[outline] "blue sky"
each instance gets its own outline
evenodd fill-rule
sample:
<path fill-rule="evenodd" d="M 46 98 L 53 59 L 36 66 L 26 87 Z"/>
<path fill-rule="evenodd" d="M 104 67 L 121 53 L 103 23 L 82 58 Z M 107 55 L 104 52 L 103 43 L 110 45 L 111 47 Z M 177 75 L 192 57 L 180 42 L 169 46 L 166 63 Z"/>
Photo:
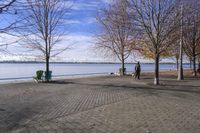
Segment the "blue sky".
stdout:
<path fill-rule="evenodd" d="M 70 34 L 74 34 L 91 35 L 93 34 L 98 30 L 96 20 L 95 18 L 97 14 L 98 9 L 105 4 L 103 1 L 99 0 L 76 0 L 72 6 L 71 10 L 66 18 L 66 24 L 67 22 L 69 27 L 66 29 L 68 30 Z"/>

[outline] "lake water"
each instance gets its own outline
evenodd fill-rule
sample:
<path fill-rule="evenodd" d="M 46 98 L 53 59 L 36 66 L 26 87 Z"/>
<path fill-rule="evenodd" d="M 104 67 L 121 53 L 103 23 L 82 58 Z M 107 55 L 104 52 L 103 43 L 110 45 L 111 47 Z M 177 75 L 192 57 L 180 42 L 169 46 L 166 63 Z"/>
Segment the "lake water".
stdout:
<path fill-rule="evenodd" d="M 92 75 L 107 74 L 112 72 L 114 73 L 118 72 L 119 69 L 121 65 L 119 64 L 78 64 L 60 63 L 52 63 L 51 65 L 50 63 L 50 68 L 53 72 L 53 76 L 60 77 L 80 76 L 88 75 Z M 39 70 L 45 70 L 45 64 L 43 63 L 0 63 L 0 81 L 21 79 L 31 79 L 33 75 L 34 76 L 36 71 Z M 176 65 L 174 64 L 161 64 L 160 66 L 160 70 L 171 70 L 176 69 Z M 141 67 L 142 71 L 153 71 L 154 69 L 154 64 L 141 64 Z M 128 71 L 133 72 L 134 70 L 134 64 L 126 64 L 125 66 L 127 70 Z M 184 68 L 189 68 L 189 64 L 184 64 Z"/>

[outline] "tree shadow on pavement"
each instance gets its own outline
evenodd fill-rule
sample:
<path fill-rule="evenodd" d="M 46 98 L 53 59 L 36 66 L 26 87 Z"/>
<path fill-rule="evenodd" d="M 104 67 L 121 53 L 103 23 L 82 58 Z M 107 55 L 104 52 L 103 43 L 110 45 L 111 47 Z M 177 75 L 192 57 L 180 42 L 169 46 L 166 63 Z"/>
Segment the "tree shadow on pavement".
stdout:
<path fill-rule="evenodd" d="M 121 90 L 123 89 L 136 90 L 153 91 L 163 91 L 178 92 L 191 93 L 200 94 L 200 86 L 198 89 L 197 86 L 187 85 L 160 85 L 156 86 L 150 85 L 138 85 L 134 86 L 130 85 L 121 85 L 107 84 L 101 85 L 103 84 L 96 84 L 80 83 L 73 83 L 75 84 L 91 86 L 99 86 L 103 88 L 122 89 Z"/>

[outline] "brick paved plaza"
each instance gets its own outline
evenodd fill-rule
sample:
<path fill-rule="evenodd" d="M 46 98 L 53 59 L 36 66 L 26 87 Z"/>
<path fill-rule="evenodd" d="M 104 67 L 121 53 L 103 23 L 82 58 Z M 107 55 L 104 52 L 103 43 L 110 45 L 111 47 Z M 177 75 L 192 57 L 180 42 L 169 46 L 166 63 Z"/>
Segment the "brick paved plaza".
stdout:
<path fill-rule="evenodd" d="M 102 77 L 79 79 L 74 79 L 63 81 L 58 81 L 50 84 L 42 83 L 38 84 L 34 83 L 21 83 L 0 85 L 0 132 L 4 133 L 8 132 L 19 133 L 21 132 L 25 133 L 29 132 L 34 133 L 40 132 L 61 133 L 200 133 L 200 82 L 197 80 L 186 80 L 178 83 L 176 80 L 168 80 L 161 82 L 160 86 L 151 85 L 152 80 L 148 79 L 144 79 L 141 81 L 136 81 L 129 77 L 119 78 L 121 77 Z"/>

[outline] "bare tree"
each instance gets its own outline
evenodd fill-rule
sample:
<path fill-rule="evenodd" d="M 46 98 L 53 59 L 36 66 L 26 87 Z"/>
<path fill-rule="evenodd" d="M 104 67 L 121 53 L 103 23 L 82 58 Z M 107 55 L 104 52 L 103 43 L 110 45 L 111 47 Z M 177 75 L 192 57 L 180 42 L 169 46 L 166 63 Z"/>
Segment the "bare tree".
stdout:
<path fill-rule="evenodd" d="M 99 49 L 103 49 L 104 52 L 108 52 L 115 55 L 121 62 L 121 75 L 124 75 L 125 69 L 125 61 L 129 56 L 131 53 L 133 46 L 132 36 L 133 36 L 132 26 L 130 21 L 130 17 L 128 11 L 128 5 L 126 1 L 127 0 L 117 0 L 119 1 L 114 1 L 106 8 L 102 10 L 101 10 L 100 14 L 97 18 L 97 19 L 99 23 L 102 27 L 102 33 L 98 36 L 97 37 L 97 43 L 96 47 Z"/>
<path fill-rule="evenodd" d="M 46 64 L 46 80 L 48 83 L 49 79 L 47 77 L 49 77 L 49 63 L 50 57 L 55 56 L 59 54 L 69 48 L 69 44 L 63 47 L 59 47 L 59 43 L 64 35 L 63 24 L 62 22 L 65 21 L 64 17 L 67 12 L 68 12 L 71 5 L 69 5 L 68 0 L 65 1 L 61 0 L 26 0 L 26 5 L 27 10 L 25 11 L 24 16 L 27 16 L 24 21 L 25 25 L 28 25 L 23 29 L 23 33 L 21 32 L 25 41 L 25 45 L 24 43 L 22 43 L 25 47 L 30 49 L 34 51 L 38 51 L 43 54 L 45 59 Z"/>
<path fill-rule="evenodd" d="M 198 51 L 200 46 L 200 12 L 199 8 L 200 2 L 195 0 L 192 1 L 194 2 L 188 3 L 187 4 L 187 16 L 185 16 L 184 23 L 184 29 L 183 27 L 184 35 L 184 50 L 187 56 L 192 60 L 193 64 L 193 75 L 196 76 L 197 76 L 196 67 L 196 59 L 199 54 L 200 54 L 200 51 Z"/>
<path fill-rule="evenodd" d="M 135 17 L 134 23 L 137 23 L 138 27 L 140 27 L 141 33 L 142 38 L 146 41 L 146 45 L 147 49 L 153 53 L 154 53 L 155 67 L 155 73 L 154 84 L 159 84 L 159 63 L 160 55 L 168 49 L 171 44 L 171 39 L 168 38 L 174 31 L 178 29 L 179 25 L 179 20 L 176 19 L 177 15 L 176 10 L 177 4 L 177 0 L 129 0 L 130 6 L 132 8 L 132 12 L 136 13 L 137 17 Z"/>

